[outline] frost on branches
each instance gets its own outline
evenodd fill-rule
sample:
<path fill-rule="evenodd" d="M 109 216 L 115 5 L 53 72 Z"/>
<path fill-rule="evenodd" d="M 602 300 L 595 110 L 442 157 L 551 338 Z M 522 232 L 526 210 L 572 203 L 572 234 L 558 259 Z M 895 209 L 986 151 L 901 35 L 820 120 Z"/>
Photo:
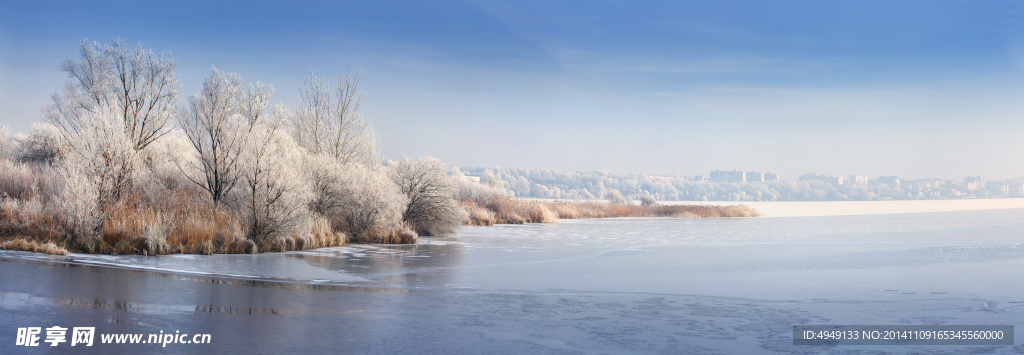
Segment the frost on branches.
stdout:
<path fill-rule="evenodd" d="M 403 221 L 421 235 L 445 235 L 455 233 L 466 217 L 466 211 L 455 201 L 456 187 L 447 174 L 445 165 L 435 158 L 426 158 L 415 161 L 406 158 L 400 161 L 390 163 L 392 180 L 408 198 L 408 203 L 403 213 Z"/>
<path fill-rule="evenodd" d="M 133 149 L 141 150 L 165 134 L 177 108 L 178 84 L 175 72 L 176 62 L 166 54 L 156 55 L 151 51 L 143 49 L 140 44 L 131 45 L 120 39 L 115 39 L 109 44 L 85 41 L 80 44 L 81 58 L 77 61 L 69 59 L 61 65 L 61 70 L 68 74 L 69 79 L 63 91 L 52 95 L 53 103 L 43 111 L 48 121 L 60 128 L 66 138 L 87 128 L 86 114 L 95 114 L 94 110 L 101 107 L 107 107 L 124 130 Z"/>
<path fill-rule="evenodd" d="M 69 148 L 66 158 L 60 161 L 59 170 L 64 182 L 62 193 L 62 208 L 80 237 L 91 237 L 97 234 L 110 211 L 141 172 L 142 163 L 139 155 L 126 133 L 122 121 L 115 119 L 117 114 L 116 109 L 108 106 L 100 106 L 85 110 L 81 110 L 79 118 L 80 128 L 69 135 L 66 143 Z"/>

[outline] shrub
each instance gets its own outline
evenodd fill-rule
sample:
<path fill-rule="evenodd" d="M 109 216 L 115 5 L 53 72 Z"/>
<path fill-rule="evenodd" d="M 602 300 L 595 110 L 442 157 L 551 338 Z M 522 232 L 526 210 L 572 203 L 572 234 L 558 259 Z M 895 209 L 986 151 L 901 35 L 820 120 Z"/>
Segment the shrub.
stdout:
<path fill-rule="evenodd" d="M 77 130 L 67 134 L 70 151 L 60 165 L 64 186 L 63 195 L 64 207 L 79 237 L 95 236 L 107 216 L 140 172 L 141 160 L 132 142 L 126 134 L 124 123 L 117 119 L 112 107 L 103 106 L 79 112 Z"/>
<path fill-rule="evenodd" d="M 617 190 L 613 189 L 609 189 L 605 194 L 605 198 L 609 203 L 616 204 L 628 204 L 628 202 L 622 194 Z"/>
<path fill-rule="evenodd" d="M 59 128 L 49 123 L 34 123 L 29 133 L 17 135 L 14 139 L 13 150 L 12 154 L 14 159 L 21 162 L 32 163 L 43 163 L 52 165 L 63 158 L 64 153 L 68 151 L 67 143 L 61 135 Z"/>
<path fill-rule="evenodd" d="M 657 201 L 654 197 L 649 195 L 645 195 L 640 198 L 641 205 L 644 206 L 653 206 L 657 205 Z"/>
<path fill-rule="evenodd" d="M 455 233 L 458 227 L 467 218 L 465 212 L 455 199 L 455 186 L 447 175 L 445 166 L 435 158 L 427 158 L 414 161 L 406 158 L 398 162 L 390 162 L 391 172 L 391 178 L 408 200 L 403 216 L 403 221 L 419 234 L 431 236 L 444 235 Z"/>
<path fill-rule="evenodd" d="M 340 228 L 359 241 L 367 232 L 384 230 L 388 231 L 398 229 L 402 221 L 402 213 L 406 203 L 406 198 L 389 178 L 387 172 L 378 167 L 365 167 L 359 164 L 353 164 L 346 167 L 343 173 L 337 177 L 337 188 L 339 192 L 336 198 L 335 208 L 328 214 Z"/>
<path fill-rule="evenodd" d="M 243 152 L 240 168 L 242 183 L 239 202 L 248 222 L 249 237 L 261 246 L 265 239 L 304 233 L 302 227 L 306 225 L 306 219 L 310 217 L 307 209 L 312 194 L 302 174 L 301 162 L 305 153 L 288 135 L 284 134 L 274 126 L 256 125 L 251 133 L 249 144 Z"/>

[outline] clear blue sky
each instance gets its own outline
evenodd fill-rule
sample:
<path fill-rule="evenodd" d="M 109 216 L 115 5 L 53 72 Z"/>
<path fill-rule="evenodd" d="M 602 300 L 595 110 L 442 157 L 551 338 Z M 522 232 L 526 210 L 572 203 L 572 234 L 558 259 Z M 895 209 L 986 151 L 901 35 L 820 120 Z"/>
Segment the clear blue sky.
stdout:
<path fill-rule="evenodd" d="M 294 105 L 298 83 L 314 68 L 335 75 L 350 68 L 362 75 L 366 114 L 378 133 L 386 158 L 431 155 L 458 165 L 535 167 L 569 170 L 618 170 L 659 174 L 705 174 L 712 169 L 772 170 L 791 177 L 806 172 L 951 178 L 980 174 L 993 179 L 1024 176 L 1024 1 L 347 1 L 241 2 L 176 1 L 172 2 L 112 1 L 84 2 L 8 1 L 0 12 L 0 120 L 17 131 L 25 131 L 65 80 L 59 62 L 77 55 L 77 44 L 85 38 L 105 42 L 116 36 L 158 51 L 170 51 L 178 62 L 182 97 L 195 93 L 211 66 L 239 74 L 248 81 L 271 82 L 277 89 L 276 101 Z"/>

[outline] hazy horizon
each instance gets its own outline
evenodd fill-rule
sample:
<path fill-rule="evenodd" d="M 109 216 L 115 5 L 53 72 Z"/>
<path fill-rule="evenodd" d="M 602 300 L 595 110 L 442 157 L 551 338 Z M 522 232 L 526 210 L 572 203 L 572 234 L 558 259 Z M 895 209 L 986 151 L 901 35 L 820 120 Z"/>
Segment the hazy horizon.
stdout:
<path fill-rule="evenodd" d="M 143 3 L 114 1 L 103 3 L 10 3 L 0 15 L 0 123 L 25 132 L 66 80 L 60 62 L 78 56 L 78 43 L 85 38 L 104 43 L 117 36 L 157 52 L 170 52 L 178 62 L 181 98 L 196 93 L 211 67 L 240 74 L 245 80 L 272 83 L 277 90 L 274 101 L 295 106 L 298 84 L 313 69 L 333 76 L 350 69 L 362 75 L 365 114 L 377 132 L 385 158 L 432 156 L 459 166 L 507 166 L 575 171 L 623 171 L 654 174 L 705 175 L 712 170 L 772 171 L 793 179 L 804 173 L 956 179 L 979 175 L 995 180 L 1024 176 L 1024 119 L 1024 21 L 1024 4 L 1013 2 L 851 2 L 847 3 L 730 1 L 710 3 L 650 2 L 544 2 L 468 1 L 361 3 Z"/>

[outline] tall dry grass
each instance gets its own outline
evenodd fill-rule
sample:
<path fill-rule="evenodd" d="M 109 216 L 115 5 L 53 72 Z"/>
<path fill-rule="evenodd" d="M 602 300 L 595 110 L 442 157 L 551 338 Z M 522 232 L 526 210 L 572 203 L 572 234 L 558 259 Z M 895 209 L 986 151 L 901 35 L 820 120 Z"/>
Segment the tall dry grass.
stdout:
<path fill-rule="evenodd" d="M 539 223 L 551 223 L 561 219 L 634 217 L 702 218 L 743 217 L 757 217 L 760 213 L 747 205 L 721 206 L 695 205 L 633 205 L 614 203 L 592 202 L 545 201 L 518 199 L 505 196 L 492 196 L 461 201 L 468 214 L 467 225 L 477 225 Z"/>
<path fill-rule="evenodd" d="M 139 254 L 152 255 L 176 253 L 201 254 L 225 253 L 230 254 L 290 251 L 345 245 L 346 235 L 332 229 L 329 221 L 321 217 L 314 217 L 309 221 L 306 232 L 268 238 L 257 243 L 247 237 L 249 233 L 238 214 L 227 208 L 213 204 L 195 187 L 185 186 L 159 195 L 146 195 L 144 189 L 138 189 L 122 202 L 103 225 L 99 248 L 113 248 L 98 251 L 120 254 Z"/>
<path fill-rule="evenodd" d="M 69 252 L 67 250 L 53 243 L 47 242 L 40 242 L 22 237 L 17 237 L 8 241 L 0 242 L 0 249 L 7 250 L 15 250 L 35 252 L 58 255 L 65 255 Z"/>
<path fill-rule="evenodd" d="M 395 229 L 373 229 L 356 237 L 353 237 L 351 241 L 354 243 L 371 244 L 415 244 L 418 239 L 418 234 L 406 227 Z"/>
<path fill-rule="evenodd" d="M 469 214 L 469 224 L 474 225 L 509 224 L 540 223 L 552 223 L 557 221 L 559 217 L 546 202 L 513 198 L 506 196 L 492 196 L 492 197 L 476 201 L 462 201 L 463 206 Z"/>
<path fill-rule="evenodd" d="M 73 238 L 72 224 L 54 208 L 53 188 L 54 172 L 46 166 L 0 161 L 0 236 L 20 236 L 5 243 L 3 248 L 58 253 L 58 250 L 88 253 L 156 255 L 178 253 L 201 254 L 226 253 L 249 253 L 297 250 L 344 245 L 347 239 L 345 235 L 332 229 L 330 222 L 322 218 L 312 218 L 305 233 L 273 238 L 258 244 L 247 238 L 248 232 L 238 213 L 226 207 L 214 205 L 193 185 L 155 179 L 140 182 L 134 186 L 106 213 L 107 217 L 96 236 L 87 238 Z"/>

